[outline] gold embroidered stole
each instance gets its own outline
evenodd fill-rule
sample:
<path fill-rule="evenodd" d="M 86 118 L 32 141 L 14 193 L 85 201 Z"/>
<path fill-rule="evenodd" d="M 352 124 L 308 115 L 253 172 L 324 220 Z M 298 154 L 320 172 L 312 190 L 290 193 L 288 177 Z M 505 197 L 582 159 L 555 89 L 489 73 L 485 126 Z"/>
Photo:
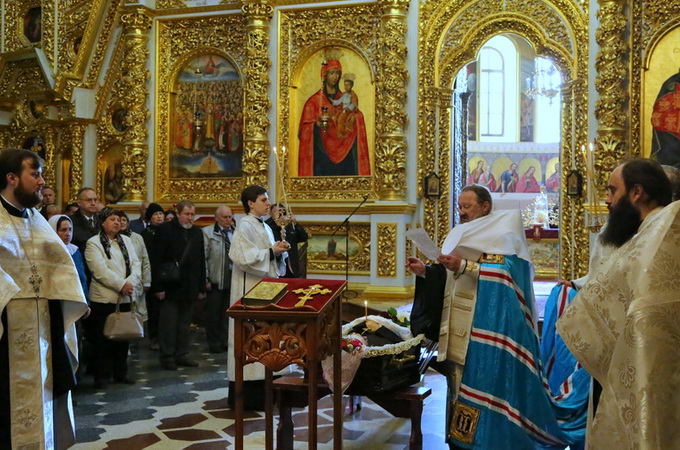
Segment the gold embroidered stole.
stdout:
<path fill-rule="evenodd" d="M 7 304 L 10 395 L 11 433 L 12 449 L 45 449 L 54 448 L 53 421 L 52 382 L 50 320 L 48 301 L 43 298 L 29 298 L 25 299 L 13 299 Z"/>

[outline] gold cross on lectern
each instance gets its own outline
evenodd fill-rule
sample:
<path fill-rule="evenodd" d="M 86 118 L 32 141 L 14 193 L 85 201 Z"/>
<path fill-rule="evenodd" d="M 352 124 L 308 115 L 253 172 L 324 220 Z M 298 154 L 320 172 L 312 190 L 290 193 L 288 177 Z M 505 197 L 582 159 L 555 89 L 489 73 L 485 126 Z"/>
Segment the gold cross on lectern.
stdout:
<path fill-rule="evenodd" d="M 311 300 L 313 295 L 322 294 L 328 294 L 332 292 L 332 289 L 323 288 L 323 286 L 319 284 L 311 285 L 307 289 L 301 288 L 292 291 L 297 294 L 306 294 L 298 298 L 301 300 L 294 305 L 297 307 L 303 306 L 307 300 Z"/>

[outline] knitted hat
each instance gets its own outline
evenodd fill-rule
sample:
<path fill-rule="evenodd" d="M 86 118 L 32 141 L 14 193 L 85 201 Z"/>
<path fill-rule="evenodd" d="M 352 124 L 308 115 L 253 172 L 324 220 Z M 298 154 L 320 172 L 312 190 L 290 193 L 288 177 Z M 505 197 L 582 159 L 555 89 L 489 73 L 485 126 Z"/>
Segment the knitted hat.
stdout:
<path fill-rule="evenodd" d="M 159 204 L 155 203 L 150 203 L 146 211 L 145 216 L 145 220 L 146 222 L 150 222 L 151 218 L 155 212 L 164 212 L 164 210 Z"/>

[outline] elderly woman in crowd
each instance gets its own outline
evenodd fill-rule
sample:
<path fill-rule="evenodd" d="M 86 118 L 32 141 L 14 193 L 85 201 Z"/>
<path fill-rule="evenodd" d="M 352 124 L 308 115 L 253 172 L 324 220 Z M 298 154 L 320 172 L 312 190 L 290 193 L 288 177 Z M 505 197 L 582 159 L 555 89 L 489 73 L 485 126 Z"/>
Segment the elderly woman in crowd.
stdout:
<path fill-rule="evenodd" d="M 151 269 L 149 255 L 143 237 L 139 234 L 132 231 L 129 226 L 129 220 L 127 215 L 124 211 L 119 211 L 121 224 L 120 233 L 129 237 L 133 243 L 134 249 L 141 265 L 141 279 L 143 287 L 143 291 L 139 292 L 136 299 L 138 312 L 143 316 L 145 322 L 148 317 L 145 296 L 145 292 L 151 287 Z"/>
<path fill-rule="evenodd" d="M 47 220 L 57 234 L 61 239 L 69 252 L 75 264 L 86 299 L 89 301 L 89 296 L 84 258 L 78 247 L 71 243 L 73 235 L 73 226 L 71 218 L 67 215 L 54 215 Z"/>
<path fill-rule="evenodd" d="M 129 345 L 127 341 L 115 341 L 107 339 L 102 332 L 107 316 L 115 311 L 117 302 L 120 302 L 120 311 L 130 311 L 130 301 L 142 291 L 141 280 L 141 265 L 131 240 L 128 236 L 119 233 L 121 224 L 121 212 L 106 208 L 99 213 L 100 232 L 87 241 L 85 258 L 92 275 L 90 287 L 90 300 L 91 314 L 88 320 L 87 336 L 93 347 L 92 370 L 95 380 L 95 388 L 105 388 L 109 374 L 113 375 L 114 382 L 130 384 L 135 384 L 134 380 L 129 377 L 127 360 Z"/>

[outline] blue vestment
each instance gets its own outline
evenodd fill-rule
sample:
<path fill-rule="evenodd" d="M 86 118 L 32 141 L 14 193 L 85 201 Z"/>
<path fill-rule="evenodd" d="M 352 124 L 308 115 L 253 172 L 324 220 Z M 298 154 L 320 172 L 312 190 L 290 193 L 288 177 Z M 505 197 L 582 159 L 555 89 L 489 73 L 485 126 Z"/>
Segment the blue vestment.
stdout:
<path fill-rule="evenodd" d="M 488 449 L 532 449 L 537 447 L 564 448 L 569 440 L 560 428 L 539 358 L 539 343 L 536 328 L 531 266 L 529 262 L 514 256 L 506 256 L 503 264 L 481 263 L 479 271 L 477 295 L 468 349 L 457 399 L 453 399 L 451 389 L 449 393 L 450 420 L 447 431 L 447 441 L 461 448 Z"/>

